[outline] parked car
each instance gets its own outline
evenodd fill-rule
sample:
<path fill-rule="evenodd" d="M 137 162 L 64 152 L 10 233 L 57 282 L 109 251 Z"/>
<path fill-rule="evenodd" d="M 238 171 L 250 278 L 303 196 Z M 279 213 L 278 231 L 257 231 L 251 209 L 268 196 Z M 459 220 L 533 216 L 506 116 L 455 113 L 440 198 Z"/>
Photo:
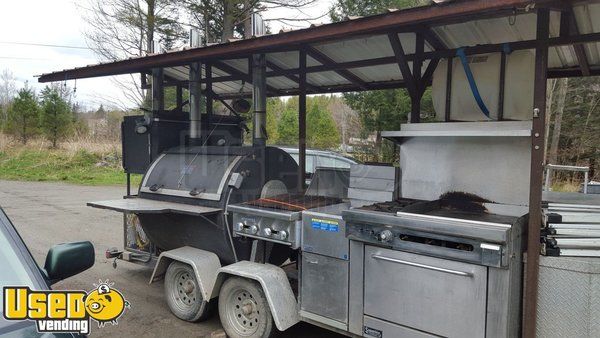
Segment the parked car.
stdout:
<path fill-rule="evenodd" d="M 26 286 L 33 290 L 50 290 L 52 284 L 77 274 L 93 266 L 95 257 L 93 244 L 89 242 L 65 243 L 56 245 L 51 248 L 47 255 L 44 268 L 38 266 L 18 233 L 2 209 L 0 207 L 0 261 L 2 265 L 0 269 L 0 291 L 6 286 Z M 78 336 L 73 334 L 58 334 L 38 333 L 34 321 L 9 321 L 0 316 L 0 335 L 7 335 L 11 337 L 44 337 L 48 336 L 67 337 Z"/>
<path fill-rule="evenodd" d="M 306 173 L 310 175 L 314 173 L 317 167 L 344 168 L 349 169 L 352 164 L 357 164 L 358 162 L 353 159 L 332 151 L 320 150 L 306 149 Z M 283 147 L 278 147 L 291 155 L 298 164 L 299 161 L 299 148 Z"/>

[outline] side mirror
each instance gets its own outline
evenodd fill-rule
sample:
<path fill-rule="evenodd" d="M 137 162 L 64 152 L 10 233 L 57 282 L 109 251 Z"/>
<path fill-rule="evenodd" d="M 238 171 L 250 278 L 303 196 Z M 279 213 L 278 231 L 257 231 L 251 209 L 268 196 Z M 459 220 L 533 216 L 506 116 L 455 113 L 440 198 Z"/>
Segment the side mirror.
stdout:
<path fill-rule="evenodd" d="M 59 244 L 52 247 L 49 251 L 46 257 L 44 268 L 48 281 L 52 284 L 82 272 L 93 266 L 95 261 L 95 254 L 93 244 L 88 241 L 78 242 Z"/>

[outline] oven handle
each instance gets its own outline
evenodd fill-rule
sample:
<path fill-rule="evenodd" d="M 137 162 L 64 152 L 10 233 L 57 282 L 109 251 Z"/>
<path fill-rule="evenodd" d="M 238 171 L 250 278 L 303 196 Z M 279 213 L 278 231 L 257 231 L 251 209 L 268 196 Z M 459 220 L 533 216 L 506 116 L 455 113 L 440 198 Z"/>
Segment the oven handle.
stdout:
<path fill-rule="evenodd" d="M 473 277 L 473 273 L 454 270 L 437 267 L 418 263 L 401 260 L 383 256 L 375 254 L 371 257 L 377 260 L 381 260 L 401 264 L 436 271 L 450 274 L 465 277 Z"/>

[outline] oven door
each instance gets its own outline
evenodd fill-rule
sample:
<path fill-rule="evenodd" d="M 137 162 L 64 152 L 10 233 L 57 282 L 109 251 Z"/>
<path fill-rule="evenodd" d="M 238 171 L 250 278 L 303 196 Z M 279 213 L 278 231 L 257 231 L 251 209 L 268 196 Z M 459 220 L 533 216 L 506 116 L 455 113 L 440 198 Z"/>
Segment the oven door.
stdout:
<path fill-rule="evenodd" d="M 486 320 L 487 267 L 447 260 L 371 246 L 365 246 L 365 284 L 364 311 L 365 315 L 432 334 L 450 337 L 484 337 Z"/>

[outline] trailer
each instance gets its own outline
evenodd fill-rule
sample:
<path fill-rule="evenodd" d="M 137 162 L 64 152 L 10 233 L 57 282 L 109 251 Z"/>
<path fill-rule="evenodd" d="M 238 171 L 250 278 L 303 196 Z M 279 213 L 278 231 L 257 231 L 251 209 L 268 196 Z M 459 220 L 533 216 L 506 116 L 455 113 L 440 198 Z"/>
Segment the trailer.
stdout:
<path fill-rule="evenodd" d="M 140 72 L 143 87 L 152 91 L 152 109 L 142 116 L 126 117 L 122 125 L 123 163 L 126 172 L 145 175 L 135 196 L 129 184 L 124 199 L 92 202 L 88 205 L 124 213 L 124 250 L 107 251 L 107 255 L 154 267 L 150 283 L 163 279 L 168 307 L 178 318 L 188 321 L 204 321 L 216 307 L 226 334 L 231 337 L 267 337 L 303 321 L 352 337 L 479 337 L 592 336 L 597 333 L 598 313 L 584 304 L 597 304 L 598 258 L 570 261 L 563 257 L 540 257 L 544 205 L 571 203 L 562 194 L 542 194 L 546 120 L 546 80 L 553 77 L 600 76 L 600 1 L 514 0 L 478 1 L 454 0 L 319 26 L 203 47 L 193 38 L 189 48 L 40 75 L 39 82 L 63 81 Z M 375 90 L 405 87 L 412 101 L 409 121 L 398 130 L 382 132 L 382 136 L 398 144 L 400 166 L 355 164 L 349 169 L 319 168 L 306 188 L 306 96 L 312 94 Z M 299 162 L 282 150 L 266 145 L 266 97 L 299 95 Z M 420 102 L 426 89 L 431 87 L 436 122 L 422 123 Z M 176 87 L 178 107 L 168 112 L 164 107 L 164 87 Z M 252 110 L 251 145 L 244 145 L 245 124 L 239 114 Z M 212 110 L 214 100 L 222 101 L 232 114 L 218 116 Z M 595 223 L 598 213 L 589 213 L 585 221 Z M 184 89 L 189 93 L 189 102 L 184 102 Z"/>

